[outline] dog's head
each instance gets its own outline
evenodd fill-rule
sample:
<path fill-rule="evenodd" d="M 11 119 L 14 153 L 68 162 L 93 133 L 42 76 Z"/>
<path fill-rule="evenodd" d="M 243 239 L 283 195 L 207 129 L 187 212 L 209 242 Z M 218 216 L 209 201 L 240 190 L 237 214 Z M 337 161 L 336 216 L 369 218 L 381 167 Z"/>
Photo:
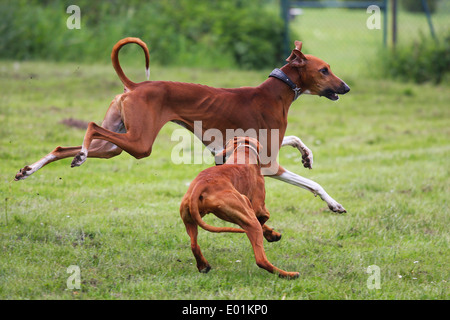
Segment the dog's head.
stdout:
<path fill-rule="evenodd" d="M 225 163 L 226 159 L 236 150 L 241 147 L 246 146 L 250 147 L 255 152 L 257 157 L 263 147 L 262 146 L 257 139 L 250 137 L 235 137 L 227 141 L 225 145 L 224 150 L 216 154 L 216 164 L 221 164 Z"/>
<path fill-rule="evenodd" d="M 302 93 L 310 93 L 308 94 L 323 96 L 334 101 L 339 99 L 338 94 L 344 94 L 350 91 L 349 87 L 346 83 L 332 73 L 329 65 L 324 61 L 311 55 L 305 55 L 301 52 L 302 42 L 298 41 L 295 41 L 295 47 L 290 55 L 286 60 L 289 66 L 298 72 L 298 81 L 292 80 L 297 83 L 302 90 Z"/>

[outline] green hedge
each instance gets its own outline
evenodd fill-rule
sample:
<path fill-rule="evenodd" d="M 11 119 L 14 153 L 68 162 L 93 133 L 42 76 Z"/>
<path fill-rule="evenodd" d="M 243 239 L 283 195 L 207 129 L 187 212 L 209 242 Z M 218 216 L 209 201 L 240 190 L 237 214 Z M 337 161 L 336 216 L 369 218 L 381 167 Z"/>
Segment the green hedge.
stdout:
<path fill-rule="evenodd" d="M 401 0 L 401 4 L 403 8 L 407 11 L 412 12 L 424 12 L 423 6 L 422 4 L 422 0 Z M 428 7 L 431 13 L 437 12 L 436 11 L 437 5 L 439 1 L 437 0 L 427 0 Z"/>
<path fill-rule="evenodd" d="M 416 41 L 409 45 L 403 45 L 396 48 L 395 51 L 387 53 L 381 55 L 382 59 L 382 64 L 386 73 L 391 77 L 406 80 L 411 80 L 417 83 L 429 82 L 440 83 L 450 74 L 450 32 L 444 37 L 437 42 L 433 38 L 422 36 L 420 40 Z"/>
<path fill-rule="evenodd" d="M 190 0 L 141 1 L 133 0 L 123 1 L 115 0 L 103 1 L 77 0 L 3 0 L 0 4 L 0 58 L 23 60 L 28 59 L 38 59 L 70 61 L 90 61 L 105 60 L 116 41 L 127 36 L 141 37 L 149 46 L 152 61 L 163 64 L 216 67 L 268 68 L 278 65 L 283 58 L 282 53 L 282 39 L 283 25 L 279 12 L 278 1 L 262 0 L 247 1 L 243 0 L 210 0 L 206 1 Z M 69 15 L 65 9 L 72 4 L 78 5 L 81 10 L 81 30 L 70 30 L 65 26 Z"/>

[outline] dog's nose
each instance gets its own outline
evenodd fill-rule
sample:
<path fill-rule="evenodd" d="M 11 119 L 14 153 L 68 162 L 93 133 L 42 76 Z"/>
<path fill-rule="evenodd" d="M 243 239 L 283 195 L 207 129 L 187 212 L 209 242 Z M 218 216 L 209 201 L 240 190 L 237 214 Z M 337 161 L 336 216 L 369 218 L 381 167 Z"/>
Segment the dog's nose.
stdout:
<path fill-rule="evenodd" d="M 350 87 L 344 82 L 342 83 L 343 91 L 342 89 L 343 93 L 344 94 L 345 94 L 349 92 L 350 91 Z"/>

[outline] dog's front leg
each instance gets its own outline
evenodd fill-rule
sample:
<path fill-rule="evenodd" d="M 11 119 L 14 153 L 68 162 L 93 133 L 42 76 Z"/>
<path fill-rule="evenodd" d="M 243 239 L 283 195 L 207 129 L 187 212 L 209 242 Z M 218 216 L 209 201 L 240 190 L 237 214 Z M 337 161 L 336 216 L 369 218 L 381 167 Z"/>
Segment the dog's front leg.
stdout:
<path fill-rule="evenodd" d="M 319 195 L 322 200 L 326 202 L 328 206 L 333 212 L 342 213 L 346 212 L 345 208 L 331 197 L 324 189 L 324 188 L 317 183 L 309 179 L 300 176 L 285 169 L 280 166 L 278 174 L 270 177 L 298 186 L 307 190 L 311 191 L 315 196 Z"/>
<path fill-rule="evenodd" d="M 301 139 L 295 136 L 285 136 L 283 139 L 281 147 L 288 145 L 297 148 L 300 152 L 302 156 L 302 162 L 305 168 L 307 168 L 312 169 L 313 159 L 313 155 L 311 151 L 301 140 Z"/>

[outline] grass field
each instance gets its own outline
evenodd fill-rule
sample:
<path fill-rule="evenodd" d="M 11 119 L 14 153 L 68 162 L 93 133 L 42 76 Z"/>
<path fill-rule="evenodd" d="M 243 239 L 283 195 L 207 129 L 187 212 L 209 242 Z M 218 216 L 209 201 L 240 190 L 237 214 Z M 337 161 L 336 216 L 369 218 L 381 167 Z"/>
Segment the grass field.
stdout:
<path fill-rule="evenodd" d="M 109 160 L 90 159 L 79 168 L 70 168 L 70 158 L 49 165 L 24 181 L 13 182 L 15 173 L 25 165 L 31 164 L 58 146 L 81 145 L 85 130 L 67 127 L 59 122 L 68 118 L 100 122 L 110 102 L 123 88 L 111 66 L 34 62 L 0 62 L 0 187 L 0 299 L 361 299 L 449 299 L 449 160 L 450 152 L 449 108 L 450 92 L 448 83 L 437 86 L 429 84 L 420 85 L 376 79 L 356 73 L 365 67 L 359 62 L 351 65 L 352 58 L 343 56 L 330 62 L 334 71 L 351 86 L 352 91 L 335 103 L 323 98 L 303 96 L 291 106 L 287 135 L 298 135 L 314 153 L 314 169 L 310 171 L 302 167 L 300 154 L 293 148 L 282 148 L 279 162 L 286 168 L 321 184 L 349 212 L 343 215 L 332 214 L 323 202 L 306 191 L 271 179 L 266 179 L 267 207 L 272 214 L 268 224 L 283 234 L 282 241 L 264 244 L 267 256 L 273 264 L 288 271 L 300 271 L 300 278 L 292 281 L 283 280 L 257 267 L 247 237 L 239 234 L 212 234 L 200 229 L 199 244 L 213 269 L 207 274 L 197 272 L 188 237 L 179 215 L 179 204 L 188 184 L 206 165 L 176 165 L 171 162 L 171 150 L 178 143 L 171 140 L 171 132 L 179 126 L 167 124 L 157 138 L 150 158 L 136 160 L 126 153 Z M 233 87 L 259 85 L 273 68 L 257 72 L 163 67 L 152 64 L 151 79 L 193 82 L 219 87 Z M 81 289 L 69 289 L 67 268 L 73 265 L 78 266 L 81 273 Z M 126 74 L 135 81 L 145 81 L 143 68 L 124 63 Z M 367 267 L 379 266 L 379 289 L 370 289 L 372 273 L 367 273 Z M 307 44 L 308 52 L 328 59 L 322 46 Z M 226 224 L 211 215 L 204 219 L 213 225 L 222 226 Z M 137 61 L 144 60 L 138 50 Z"/>
<path fill-rule="evenodd" d="M 304 96 L 291 106 L 288 133 L 300 136 L 314 152 L 315 168 L 311 171 L 302 168 L 299 155 L 293 148 L 282 149 L 279 160 L 284 166 L 318 182 L 349 211 L 343 215 L 330 214 L 323 202 L 305 191 L 267 178 L 267 206 L 272 214 L 269 224 L 284 234 L 281 242 L 264 244 L 268 257 L 276 266 L 301 273 L 301 277 L 293 281 L 282 280 L 256 267 L 251 248 L 245 236 L 234 234 L 212 234 L 200 230 L 199 242 L 213 269 L 206 275 L 197 272 L 187 236 L 178 212 L 179 202 L 189 183 L 206 165 L 175 165 L 171 163 L 171 132 L 177 126 L 170 124 L 164 127 L 156 142 L 151 157 L 139 161 L 126 154 L 110 160 L 89 159 L 81 168 L 70 169 L 70 159 L 51 164 L 24 181 L 14 182 L 13 178 L 18 169 L 37 160 L 57 146 L 80 145 L 85 131 L 58 124 L 65 118 L 100 121 L 112 97 L 122 89 L 110 66 L 1 62 L 1 87 L 9 94 L 1 97 L 1 215 L 0 298 L 26 299 L 311 299 L 448 299 L 448 256 L 449 130 L 448 87 L 420 86 L 385 81 L 348 79 L 353 91 L 335 103 L 318 97 Z M 151 78 L 199 82 L 216 86 L 256 85 L 265 79 L 267 72 L 231 72 L 224 75 L 209 70 L 171 69 L 154 66 Z M 67 267 L 77 264 L 81 271 L 81 290 L 67 289 Z M 381 289 L 368 289 L 366 268 L 371 265 L 379 266 Z M 128 68 L 126 72 L 134 79 L 143 78 L 143 69 Z M 218 219 L 207 217 L 209 224 L 224 225 Z"/>

